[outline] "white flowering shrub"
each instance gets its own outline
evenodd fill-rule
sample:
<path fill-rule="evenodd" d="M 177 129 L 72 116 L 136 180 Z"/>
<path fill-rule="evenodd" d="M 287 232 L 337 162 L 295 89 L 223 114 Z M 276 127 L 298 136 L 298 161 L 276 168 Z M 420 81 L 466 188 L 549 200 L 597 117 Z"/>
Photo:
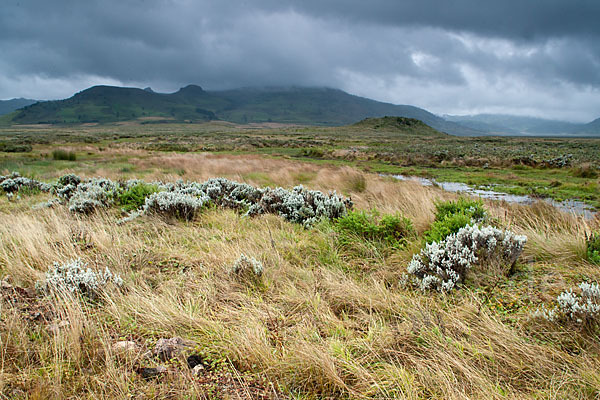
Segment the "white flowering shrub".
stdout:
<path fill-rule="evenodd" d="M 104 179 L 92 178 L 86 182 L 78 185 L 69 200 L 69 211 L 88 214 L 99 208 L 103 208 L 108 207 L 113 204 L 115 196 L 118 190 L 118 185 L 109 179 Z"/>
<path fill-rule="evenodd" d="M 143 206 L 131 212 L 128 216 L 120 220 L 119 223 L 130 221 L 144 214 L 151 213 L 187 219 L 192 219 L 201 208 L 208 204 L 245 211 L 245 215 L 252 216 L 269 213 L 277 214 L 289 221 L 302 224 L 307 227 L 323 218 L 334 219 L 345 215 L 352 206 L 351 200 L 333 193 L 325 194 L 319 191 L 307 190 L 300 185 L 290 190 L 279 188 L 256 188 L 250 185 L 221 178 L 210 179 L 202 183 L 177 181 L 176 183 L 153 182 L 149 184 L 140 180 L 130 180 L 123 182 L 114 182 L 108 179 L 95 178 L 83 180 L 77 175 L 70 174 L 60 177 L 53 186 L 39 183 L 39 187 L 46 191 L 51 190 L 60 199 L 68 203 L 69 211 L 88 214 L 100 208 L 110 207 L 114 204 L 121 204 L 125 195 L 135 187 L 148 186 L 154 187 L 151 191 L 135 190 L 136 200 L 144 200 Z M 0 185 L 8 194 L 18 189 L 19 185 L 29 184 L 16 173 L 9 176 L 0 176 Z M 30 185 L 37 185 L 36 180 Z M 52 201 L 49 205 L 57 204 Z"/>
<path fill-rule="evenodd" d="M 549 310 L 544 307 L 536 312 L 534 316 L 541 317 L 554 322 L 572 322 L 585 327 L 592 327 L 600 324 L 600 286 L 596 283 L 581 282 L 578 286 L 580 290 L 580 295 L 574 293 L 572 289 L 563 292 L 557 296 L 557 304 L 554 308 Z"/>
<path fill-rule="evenodd" d="M 327 194 L 317 191 L 308 190 L 301 186 L 296 186 L 291 191 L 281 188 L 270 189 L 270 188 L 265 189 L 260 200 L 251 206 L 246 214 L 250 216 L 267 213 L 273 213 L 278 214 L 286 220 L 302 224 L 307 227 L 312 225 L 322 218 L 331 219 L 342 217 L 352 206 L 351 200 L 338 195 L 335 192 Z"/>
<path fill-rule="evenodd" d="M 263 274 L 264 268 L 261 262 L 251 257 L 249 257 L 242 253 L 236 261 L 231 268 L 231 272 L 234 274 L 249 280 L 256 280 L 260 278 Z"/>
<path fill-rule="evenodd" d="M 147 197 L 143 209 L 143 213 L 155 214 L 170 217 L 174 217 L 189 220 L 193 219 L 195 215 L 208 201 L 207 196 L 199 197 L 183 192 L 176 191 L 174 192 L 160 192 L 154 193 Z M 129 216 L 135 218 L 134 214 Z"/>
<path fill-rule="evenodd" d="M 55 262 L 49 269 L 45 276 L 45 281 L 39 281 L 36 285 L 38 289 L 47 293 L 55 291 L 60 291 L 65 290 L 69 292 L 81 294 L 91 298 L 97 298 L 102 290 L 111 284 L 121 288 L 123 281 L 120 276 L 114 274 L 107 268 L 103 271 L 95 271 L 91 269 L 79 259 L 75 259 L 62 264 Z"/>
<path fill-rule="evenodd" d="M 20 176 L 19 172 L 14 172 L 9 175 L 5 176 L 0 176 L 0 189 L 7 193 L 13 193 L 25 190 L 38 190 L 43 192 L 47 192 L 51 190 L 51 185 L 32 179 Z"/>
<path fill-rule="evenodd" d="M 477 225 L 469 225 L 446 237 L 443 241 L 430 243 L 418 254 L 414 255 L 406 270 L 413 278 L 413 282 L 423 291 L 430 290 L 449 291 L 463 283 L 468 272 L 475 263 L 494 260 L 512 266 L 520 255 L 527 240 L 526 236 L 516 235 L 509 231 L 505 231 L 489 226 L 481 228 Z"/>

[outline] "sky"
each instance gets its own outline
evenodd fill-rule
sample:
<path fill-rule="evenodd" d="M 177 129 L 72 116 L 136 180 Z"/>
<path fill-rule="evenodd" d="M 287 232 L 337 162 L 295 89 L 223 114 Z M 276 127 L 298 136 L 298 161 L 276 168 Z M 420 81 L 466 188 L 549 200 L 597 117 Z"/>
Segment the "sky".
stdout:
<path fill-rule="evenodd" d="M 188 84 L 198 84 L 208 91 L 247 86 L 325 86 L 381 101 L 419 106 L 437 114 L 497 113 L 534 116 L 586 123 L 600 116 L 600 0 L 367 0 L 51 0 L 2 0 L 0 11 L 0 98 L 62 99 L 91 86 L 101 84 L 151 88 L 161 92 L 173 92 Z"/>

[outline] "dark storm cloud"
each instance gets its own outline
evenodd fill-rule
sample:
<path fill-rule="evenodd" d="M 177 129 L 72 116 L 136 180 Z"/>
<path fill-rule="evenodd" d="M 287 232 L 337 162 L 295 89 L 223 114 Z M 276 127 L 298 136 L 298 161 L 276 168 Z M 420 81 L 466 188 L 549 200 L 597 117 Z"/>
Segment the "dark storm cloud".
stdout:
<path fill-rule="evenodd" d="M 528 112 L 538 115 L 590 120 L 600 114 L 600 1 L 504 1 L 486 2 L 470 0 L 408 2 L 375 0 L 292 1 L 288 0 L 226 1 L 157 0 L 53 1 L 4 0 L 0 13 L 0 98 L 19 96 L 39 98 L 65 97 L 92 84 L 151 85 L 157 89 L 171 91 L 191 82 L 213 89 L 257 85 L 319 85 L 336 87 L 380 100 L 418 105 L 436 112 Z"/>

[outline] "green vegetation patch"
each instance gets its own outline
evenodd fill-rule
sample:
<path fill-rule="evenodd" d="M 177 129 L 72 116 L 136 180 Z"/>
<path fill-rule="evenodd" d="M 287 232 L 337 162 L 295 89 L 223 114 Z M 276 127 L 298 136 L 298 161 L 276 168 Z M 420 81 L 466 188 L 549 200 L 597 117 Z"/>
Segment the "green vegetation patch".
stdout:
<path fill-rule="evenodd" d="M 402 247 L 410 237 L 414 237 L 415 231 L 412 223 L 409 219 L 398 214 L 380 216 L 376 210 L 369 213 L 364 211 L 350 211 L 346 215 L 339 218 L 335 221 L 335 230 L 338 232 L 341 245 L 349 245 L 358 240 L 383 243 L 393 247 Z"/>
<path fill-rule="evenodd" d="M 596 232 L 586 237 L 587 253 L 587 257 L 590 262 L 600 265 L 600 232 Z"/>
<path fill-rule="evenodd" d="M 147 197 L 154 193 L 160 191 L 157 185 L 150 184 L 146 183 L 140 183 L 130 187 L 118 195 L 118 201 L 121 207 L 126 211 L 130 211 L 135 210 L 143 206 Z"/>
<path fill-rule="evenodd" d="M 436 203 L 436 215 L 435 220 L 429 230 L 425 232 L 424 237 L 427 243 L 438 242 L 442 241 L 449 235 L 457 232 L 465 226 L 474 222 L 482 221 L 487 218 L 487 213 L 481 200 L 476 200 L 464 198 L 460 198 L 455 201 L 447 201 Z"/>

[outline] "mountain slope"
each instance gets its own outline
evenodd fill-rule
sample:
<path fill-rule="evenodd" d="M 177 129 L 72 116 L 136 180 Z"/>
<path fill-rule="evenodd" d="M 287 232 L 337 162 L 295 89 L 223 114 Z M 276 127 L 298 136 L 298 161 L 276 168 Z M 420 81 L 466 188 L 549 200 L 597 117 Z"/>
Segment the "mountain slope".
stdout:
<path fill-rule="evenodd" d="M 142 89 L 101 86 L 92 87 L 64 100 L 39 103 L 27 107 L 10 116 L 10 122 L 19 124 L 44 123 L 76 123 L 95 122 L 104 123 L 154 117 L 177 121 L 200 121 L 216 119 L 239 123 L 264 122 L 276 122 L 333 126 L 351 124 L 368 117 L 399 116 L 418 119 L 440 131 L 457 135 L 477 135 L 483 133 L 445 120 L 427 111 L 414 106 L 389 104 L 351 95 L 340 90 L 323 88 L 246 88 L 223 91 L 204 91 L 200 86 L 190 85 L 174 93 L 164 94 Z"/>
<path fill-rule="evenodd" d="M 477 115 L 454 116 L 448 115 L 444 116 L 445 119 L 455 122 L 468 127 L 490 133 L 491 134 L 495 133 L 506 134 L 553 135 L 562 134 L 566 135 L 591 134 L 600 134 L 600 119 L 594 121 L 588 124 L 580 124 L 563 121 L 531 117 L 499 114 L 479 114 Z"/>
<path fill-rule="evenodd" d="M 28 99 L 20 98 L 14 98 L 16 99 L 4 100 L 0 100 L 0 115 L 4 115 L 9 114 L 16 110 L 29 105 L 33 104 L 37 102 L 37 100 Z"/>
<path fill-rule="evenodd" d="M 577 133 L 598 134 L 600 134 L 600 118 L 597 119 L 587 124 L 582 125 L 578 130 Z"/>

